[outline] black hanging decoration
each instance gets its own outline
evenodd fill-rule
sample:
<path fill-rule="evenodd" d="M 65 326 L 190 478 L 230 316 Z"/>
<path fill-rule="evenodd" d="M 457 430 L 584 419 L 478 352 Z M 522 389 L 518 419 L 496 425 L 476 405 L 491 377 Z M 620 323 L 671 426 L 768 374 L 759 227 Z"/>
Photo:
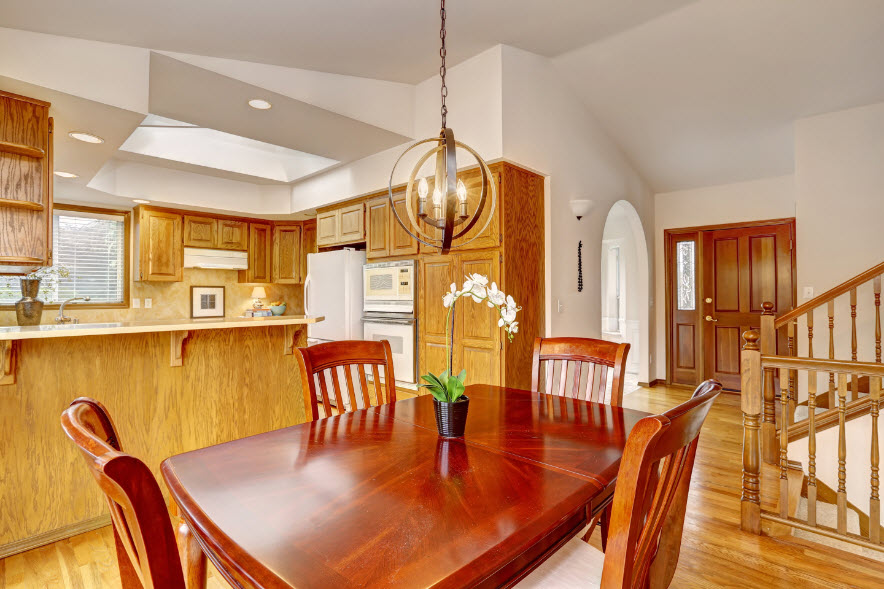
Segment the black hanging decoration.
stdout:
<path fill-rule="evenodd" d="M 579 241 L 578 246 L 578 292 L 582 292 L 583 288 L 582 263 L 582 241 Z"/>

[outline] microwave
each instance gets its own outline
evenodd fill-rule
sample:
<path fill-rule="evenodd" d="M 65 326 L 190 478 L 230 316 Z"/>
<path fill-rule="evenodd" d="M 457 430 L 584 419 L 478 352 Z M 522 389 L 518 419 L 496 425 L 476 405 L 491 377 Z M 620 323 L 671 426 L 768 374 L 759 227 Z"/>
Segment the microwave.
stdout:
<path fill-rule="evenodd" d="M 363 310 L 367 312 L 383 312 L 413 314 L 415 306 L 416 280 L 415 260 L 400 260 L 400 261 L 365 264 L 363 268 Z"/>

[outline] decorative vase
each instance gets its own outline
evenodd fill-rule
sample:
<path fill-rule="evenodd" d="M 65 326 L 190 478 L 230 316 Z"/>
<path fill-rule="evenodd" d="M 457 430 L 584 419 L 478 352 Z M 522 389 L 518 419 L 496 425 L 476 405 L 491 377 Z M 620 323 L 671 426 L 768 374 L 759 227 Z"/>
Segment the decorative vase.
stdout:
<path fill-rule="evenodd" d="M 15 303 L 16 317 L 19 326 L 31 326 L 40 324 L 44 305 L 43 301 L 37 298 L 41 281 L 39 278 L 30 279 L 22 278 L 20 284 L 22 298 Z"/>
<path fill-rule="evenodd" d="M 456 402 L 442 402 L 437 399 L 433 399 L 437 429 L 440 436 L 448 438 L 458 438 L 464 436 L 469 406 L 469 398 L 465 396 L 461 396 Z"/>

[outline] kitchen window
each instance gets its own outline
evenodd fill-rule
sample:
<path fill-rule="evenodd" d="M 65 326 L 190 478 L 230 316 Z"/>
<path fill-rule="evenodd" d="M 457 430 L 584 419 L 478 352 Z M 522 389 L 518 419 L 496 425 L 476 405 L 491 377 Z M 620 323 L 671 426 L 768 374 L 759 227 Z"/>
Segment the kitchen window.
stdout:
<path fill-rule="evenodd" d="M 38 276 L 44 275 L 40 288 L 40 298 L 50 305 L 57 305 L 66 299 L 89 296 L 91 300 L 87 303 L 77 301 L 79 305 L 97 307 L 128 307 L 129 254 L 128 250 L 129 212 L 86 207 L 68 207 L 56 204 L 53 217 L 53 266 L 39 271 Z M 0 277 L 0 305 L 11 305 L 21 297 L 19 285 L 20 277 Z"/>

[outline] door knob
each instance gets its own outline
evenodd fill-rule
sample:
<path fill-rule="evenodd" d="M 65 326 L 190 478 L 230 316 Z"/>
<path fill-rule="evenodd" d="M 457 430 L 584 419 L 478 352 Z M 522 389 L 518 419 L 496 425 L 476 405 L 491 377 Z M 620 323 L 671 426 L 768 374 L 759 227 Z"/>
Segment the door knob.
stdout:
<path fill-rule="evenodd" d="M 718 322 L 718 319 L 714 319 L 711 315 L 707 315 L 706 314 L 705 319 L 707 322 Z"/>

